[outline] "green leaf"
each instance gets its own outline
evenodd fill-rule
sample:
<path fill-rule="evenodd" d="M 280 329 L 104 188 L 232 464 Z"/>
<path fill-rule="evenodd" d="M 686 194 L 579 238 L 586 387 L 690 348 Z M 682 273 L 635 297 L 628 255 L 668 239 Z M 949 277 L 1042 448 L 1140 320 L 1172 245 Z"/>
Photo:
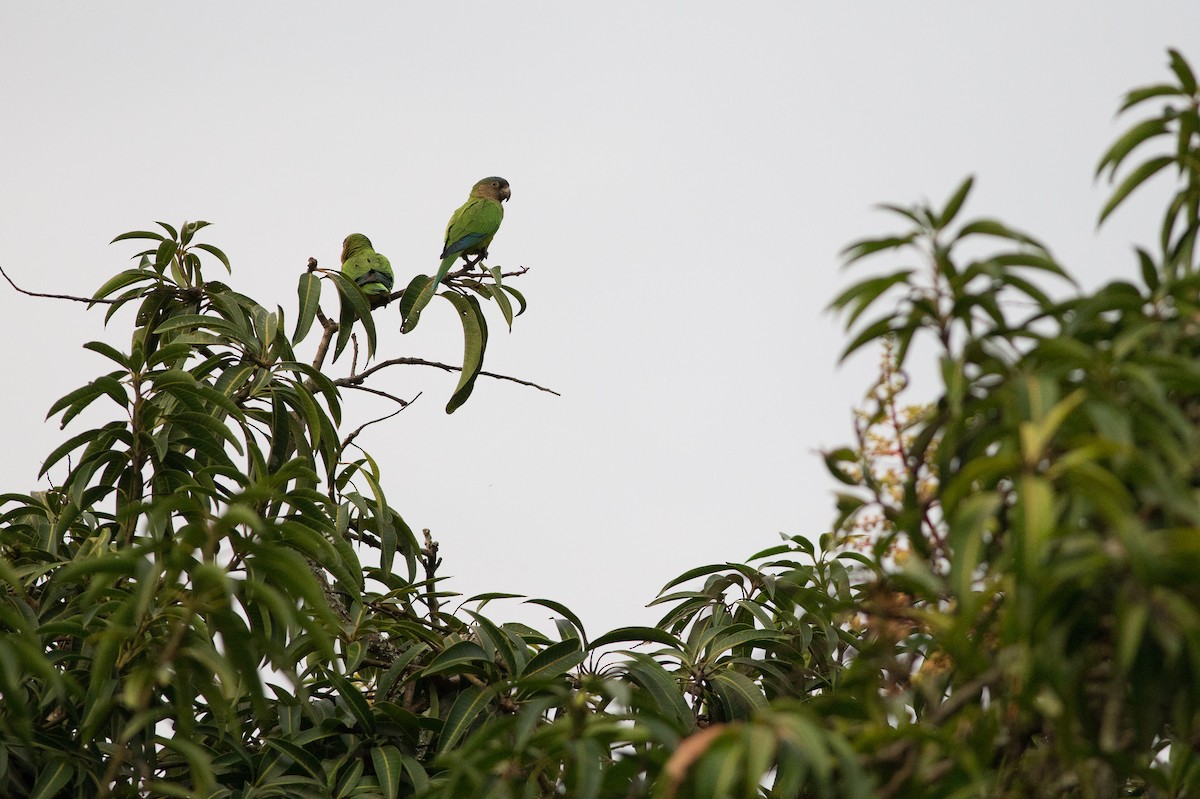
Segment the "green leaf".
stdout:
<path fill-rule="evenodd" d="M 1171 68 L 1178 78 L 1180 83 L 1180 87 L 1186 95 L 1191 96 L 1197 94 L 1197 83 L 1196 78 L 1186 60 L 1178 51 L 1172 48 L 1168 50 L 1169 59 Z"/>
<path fill-rule="evenodd" d="M 524 648 L 520 651 L 514 646 L 508 636 L 487 617 L 473 611 L 467 610 L 476 623 L 476 635 L 489 655 L 494 658 L 497 654 L 502 659 L 509 674 L 518 675 L 524 667 L 527 660 Z"/>
<path fill-rule="evenodd" d="M 30 799 L 53 799 L 70 782 L 75 772 L 75 767 L 68 759 L 60 757 L 49 757 L 46 762 L 40 765 L 37 778 L 30 794 Z"/>
<path fill-rule="evenodd" d="M 125 240 L 138 239 L 152 240 L 161 242 L 164 238 L 160 233 L 148 231 L 131 231 L 119 235 L 110 241 L 110 244 Z"/>
<path fill-rule="evenodd" d="M 1131 192 L 1155 174 L 1174 162 L 1174 158 L 1170 156 L 1162 156 L 1152 159 L 1142 164 L 1127 176 L 1115 190 L 1098 217 L 1101 224 L 1126 198 Z"/>
<path fill-rule="evenodd" d="M 178 245 L 175 241 L 168 239 L 164 239 L 156 250 L 155 257 L 155 263 L 156 267 L 164 268 L 169 264 L 171 264 L 178 249 Z M 181 285 L 185 284 L 183 280 L 177 280 Z"/>
<path fill-rule="evenodd" d="M 318 276 L 311 272 L 303 272 L 300 277 L 298 287 L 299 310 L 296 328 L 292 338 L 293 343 L 298 343 L 303 340 L 309 331 L 319 309 L 319 302 L 321 290 L 321 281 Z"/>
<path fill-rule="evenodd" d="M 821 453 L 827 469 L 831 475 L 844 484 L 857 487 L 862 484 L 862 480 L 855 474 L 847 471 L 841 464 L 848 463 L 856 464 L 859 459 L 858 451 L 844 447 L 832 451 Z"/>
<path fill-rule="evenodd" d="M 750 718 L 754 711 L 767 706 L 767 701 L 760 688 L 747 676 L 726 667 L 715 672 L 710 677 L 711 685 L 720 700 L 727 720 L 745 720 Z"/>
<path fill-rule="evenodd" d="M 869 343 L 894 332 L 892 325 L 894 321 L 899 324 L 893 315 L 889 314 L 862 328 L 859 332 L 843 350 L 839 357 L 839 361 L 844 361 L 857 350 Z"/>
<path fill-rule="evenodd" d="M 327 272 L 326 277 L 333 280 L 338 289 L 340 295 L 349 305 L 355 317 L 362 322 L 364 330 L 367 336 L 367 356 L 369 360 L 373 356 L 376 343 L 376 331 L 369 299 L 358 285 L 338 272 Z"/>
<path fill-rule="evenodd" d="M 1097 177 L 1108 167 L 1110 176 L 1114 174 L 1126 156 L 1140 144 L 1156 136 L 1167 133 L 1167 124 L 1165 119 L 1159 118 L 1153 118 L 1142 122 L 1132 127 L 1114 142 L 1098 163 L 1095 174 Z"/>
<path fill-rule="evenodd" d="M 339 695 L 354 718 L 362 732 L 373 735 L 375 728 L 374 720 L 368 701 L 360 689 L 353 684 L 344 676 L 334 671 L 329 671 L 326 676 L 336 688 Z"/>
<path fill-rule="evenodd" d="M 1026 234 L 1011 228 L 1001 222 L 991 219 L 977 219 L 965 225 L 960 229 L 955 237 L 955 241 L 964 239 L 970 236 L 983 235 L 1000 238 L 1040 247 L 1040 243 Z"/>
<path fill-rule="evenodd" d="M 487 654 L 480 645 L 472 641 L 458 641 L 447 648 L 436 656 L 421 672 L 422 677 L 445 672 L 455 673 L 470 672 L 478 672 L 483 664 L 491 664 Z"/>
<path fill-rule="evenodd" d="M 662 715 L 677 722 L 682 729 L 689 730 L 695 727 L 695 719 L 684 700 L 679 682 L 651 657 L 642 653 L 625 652 L 630 659 L 625 665 L 627 673 L 632 680 L 646 690 L 654 702 L 655 706 Z"/>
<path fill-rule="evenodd" d="M 527 303 L 523 294 L 518 290 L 507 285 L 501 287 L 514 298 L 518 301 L 519 308 L 514 316 L 519 316 L 523 314 L 527 307 Z"/>
<path fill-rule="evenodd" d="M 417 325 L 422 311 L 432 298 L 432 291 L 436 290 L 437 284 L 433 282 L 433 277 L 422 274 L 414 276 L 404 291 L 401 298 L 400 309 L 403 321 L 401 329 L 401 333 L 409 333 Z M 422 300 L 419 306 L 417 300 Z"/>
<path fill-rule="evenodd" d="M 1185 96 L 1178 86 L 1166 84 L 1159 84 L 1133 90 L 1127 94 L 1119 110 L 1122 112 L 1144 101 L 1164 96 Z"/>
<path fill-rule="evenodd" d="M 839 295 L 830 303 L 829 308 L 841 310 L 852 304 L 854 305 L 845 323 L 847 328 L 853 325 L 863 312 L 867 310 L 880 296 L 893 286 L 905 282 L 912 275 L 914 270 L 904 269 L 893 274 L 869 279 L 859 282 L 851 286 Z"/>
<path fill-rule="evenodd" d="M 401 754 L 402 764 L 411 784 L 412 784 L 416 795 L 421 795 L 427 788 L 429 784 L 428 776 L 420 762 L 415 758 L 410 755 Z"/>
<path fill-rule="evenodd" d="M 1022 554 L 1020 562 L 1022 569 L 1018 576 L 1026 580 L 1036 580 L 1044 551 L 1054 529 L 1056 518 L 1054 511 L 1054 491 L 1048 480 L 1039 476 L 1027 475 L 1017 480 L 1019 500 L 1019 537 L 1018 549 Z"/>
<path fill-rule="evenodd" d="M 371 757 L 375 775 L 385 799 L 395 799 L 399 795 L 401 771 L 403 767 L 403 758 L 399 749 L 391 745 L 377 746 L 371 750 Z"/>
<path fill-rule="evenodd" d="M 726 563 L 724 564 L 711 564 L 691 569 L 670 581 L 665 585 L 658 592 L 660 596 L 672 588 L 686 582 L 701 576 L 706 576 L 710 574 L 726 571 L 732 568 L 730 564 Z"/>
<path fill-rule="evenodd" d="M 132 269 L 119 273 L 107 281 L 93 294 L 92 299 L 97 300 L 106 298 L 112 293 L 131 284 L 144 281 L 159 281 L 158 275 L 141 269 Z"/>
<path fill-rule="evenodd" d="M 230 261 L 223 251 L 213 245 L 204 243 L 197 243 L 194 247 L 209 253 L 216 257 L 226 267 L 228 274 L 232 272 Z"/>
<path fill-rule="evenodd" d="M 83 348 L 96 352 L 108 358 L 127 370 L 131 368 L 130 361 L 127 356 L 106 343 L 97 341 L 84 343 Z"/>
<path fill-rule="evenodd" d="M 52 405 L 46 416 L 47 420 L 65 408 L 70 408 L 62 419 L 60 427 L 64 427 L 67 423 L 100 396 L 107 395 L 122 408 L 127 407 L 130 402 L 122 384 L 112 376 L 103 376 L 63 396 Z"/>
<path fill-rule="evenodd" d="M 554 644 L 544 649 L 531 659 L 520 675 L 522 682 L 560 676 L 583 661 L 586 655 L 578 639 L 568 639 Z"/>
<path fill-rule="evenodd" d="M 493 685 L 485 689 L 469 683 L 457 696 L 448 714 L 438 742 L 438 751 L 444 752 L 452 748 L 466 732 L 474 721 L 488 706 L 497 692 L 498 686 Z"/>
<path fill-rule="evenodd" d="M 267 737 L 262 742 L 268 747 L 276 750 L 288 757 L 311 776 L 316 777 L 322 776 L 322 768 L 320 760 L 314 755 L 309 753 L 304 747 L 290 740 L 284 739 Z"/>
<path fill-rule="evenodd" d="M 241 330 L 234 324 L 218 316 L 195 314 L 179 314 L 167 318 L 156 327 L 153 332 L 159 334 L 179 330 L 190 330 L 196 328 L 208 328 L 218 333 L 229 337 L 234 340 L 244 342 L 248 338 L 247 331 Z"/>
<path fill-rule="evenodd" d="M 72 437 L 58 446 L 47 456 L 38 474 L 39 478 L 45 475 L 60 459 L 80 446 L 91 441 L 106 432 L 106 428 L 98 428 L 84 432 Z"/>
<path fill-rule="evenodd" d="M 487 328 L 483 313 L 478 301 L 474 296 L 466 296 L 449 292 L 440 294 L 455 307 L 464 329 L 464 358 L 460 379 L 446 407 L 446 413 L 453 413 L 468 399 L 473 390 L 474 384 L 482 367 L 487 340 Z"/>
<path fill-rule="evenodd" d="M 614 629 L 591 642 L 588 650 L 594 650 L 614 643 L 627 642 L 653 642 L 669 646 L 677 650 L 683 650 L 683 643 L 668 631 L 655 627 L 642 627 L 634 626 Z"/>
<path fill-rule="evenodd" d="M 964 181 L 956 190 L 947 203 L 938 221 L 937 227 L 940 229 L 947 227 L 954 219 L 957 215 L 965 201 L 973 185 L 974 176 L 969 176 Z"/>
<path fill-rule="evenodd" d="M 756 645 L 760 648 L 767 645 L 780 642 L 788 639 L 786 635 L 774 631 L 753 629 L 740 629 L 714 636 L 707 646 L 706 660 L 712 661 L 720 655 L 732 649 L 750 644 Z"/>
<path fill-rule="evenodd" d="M 843 249 L 842 254 L 844 264 L 848 266 L 869 255 L 886 250 L 901 248 L 910 244 L 916 239 L 916 234 L 909 234 L 904 236 L 897 236 L 872 239 L 866 239 L 855 242 Z"/>
<path fill-rule="evenodd" d="M 523 604 L 535 604 L 555 611 L 559 613 L 571 623 L 579 632 L 580 639 L 586 643 L 587 639 L 585 630 L 582 622 L 578 616 L 565 605 L 556 601 L 542 598 L 533 598 L 525 601 Z M 518 595 L 509 595 L 515 598 Z"/>
<path fill-rule="evenodd" d="M 511 331 L 514 316 L 511 304 L 503 287 L 499 285 L 486 284 L 485 289 L 498 305 L 510 331 Z"/>
<path fill-rule="evenodd" d="M 984 556 L 985 536 L 989 531 L 1002 501 L 999 495 L 994 492 L 982 492 L 968 496 L 954 508 L 950 517 L 949 538 L 954 556 L 950 561 L 950 584 L 961 603 L 974 592 L 973 585 L 977 577 L 976 571 Z"/>

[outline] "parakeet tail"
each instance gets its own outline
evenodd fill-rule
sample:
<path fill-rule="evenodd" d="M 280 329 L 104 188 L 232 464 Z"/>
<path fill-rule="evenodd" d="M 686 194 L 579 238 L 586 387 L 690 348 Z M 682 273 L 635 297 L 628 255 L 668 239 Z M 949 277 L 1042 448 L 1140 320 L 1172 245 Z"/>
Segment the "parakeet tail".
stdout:
<path fill-rule="evenodd" d="M 448 273 L 451 267 L 459 257 L 459 252 L 445 257 L 442 261 L 434 281 L 435 286 L 440 284 L 444 279 Z"/>

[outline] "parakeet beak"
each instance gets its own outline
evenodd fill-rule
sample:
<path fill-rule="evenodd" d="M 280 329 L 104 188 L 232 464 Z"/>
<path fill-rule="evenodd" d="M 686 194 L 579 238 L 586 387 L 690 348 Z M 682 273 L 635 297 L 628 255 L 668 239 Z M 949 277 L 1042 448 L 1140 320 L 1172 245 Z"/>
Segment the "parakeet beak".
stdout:
<path fill-rule="evenodd" d="M 501 201 L 505 201 L 511 198 L 511 188 L 507 185 L 502 188 L 500 193 Z"/>

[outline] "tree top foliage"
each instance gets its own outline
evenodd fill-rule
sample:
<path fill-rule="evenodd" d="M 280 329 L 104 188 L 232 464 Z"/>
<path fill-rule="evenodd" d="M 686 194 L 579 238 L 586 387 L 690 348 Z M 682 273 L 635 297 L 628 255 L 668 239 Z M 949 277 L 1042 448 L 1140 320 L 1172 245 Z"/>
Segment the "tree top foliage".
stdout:
<path fill-rule="evenodd" d="M 882 344 L 882 368 L 857 417 L 856 440 L 824 457 L 842 487 L 833 524 L 815 540 L 793 535 L 746 561 L 694 567 L 662 587 L 659 624 L 590 635 L 572 609 L 550 599 L 526 599 L 557 614 L 552 632 L 496 620 L 483 612 L 511 594 L 457 599 L 441 585 L 439 548 L 427 531 L 419 538 L 387 499 L 388 482 L 365 448 L 368 430 L 342 431 L 342 403 L 383 366 L 431 363 L 399 357 L 359 370 L 358 334 L 371 360 L 380 313 L 354 282 L 312 263 L 300 276 L 293 323 L 203 271 L 230 262 L 217 246 L 198 240 L 205 222 L 117 236 L 151 243 L 136 267 L 112 277 L 91 300 L 134 313 L 129 347 L 88 342 L 109 370 L 56 402 L 48 415 L 66 425 L 100 402 L 112 420 L 69 437 L 42 464 L 53 489 L 0 495 L 0 795 L 49 797 L 704 797 L 1197 796 L 1200 785 L 1200 300 L 1195 241 L 1200 225 L 1200 90 L 1184 57 L 1170 50 L 1170 81 L 1129 92 L 1121 110 L 1146 113 L 1102 155 L 1097 173 L 1115 185 L 1101 222 L 1154 175 L 1174 181 L 1154 248 L 1135 250 L 1133 276 L 1081 293 L 1044 243 L 995 219 L 965 217 L 969 178 L 941 205 L 885 206 L 903 229 L 850 244 L 845 260 L 889 265 L 851 285 L 831 303 L 847 319 L 847 352 Z M 481 371 L 488 333 L 481 300 L 493 301 L 509 326 L 526 302 L 499 271 L 452 273 L 443 294 L 464 324 L 464 363 L 447 411 L 462 405 Z M 937 400 L 925 407 L 902 401 L 916 340 L 928 340 L 942 368 Z M 409 328 L 432 294 L 423 274 L 394 296 Z M 350 351 L 350 375 L 330 378 L 333 360 Z M 336 320 L 321 311 L 322 290 L 337 296 Z"/>

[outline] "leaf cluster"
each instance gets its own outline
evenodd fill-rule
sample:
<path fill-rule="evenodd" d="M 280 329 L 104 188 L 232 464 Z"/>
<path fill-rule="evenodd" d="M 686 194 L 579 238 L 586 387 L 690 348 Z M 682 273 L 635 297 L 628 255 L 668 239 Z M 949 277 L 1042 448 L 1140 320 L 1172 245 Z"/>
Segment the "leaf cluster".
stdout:
<path fill-rule="evenodd" d="M 835 523 L 816 543 L 796 535 L 748 560 L 695 567 L 663 586 L 659 623 L 589 637 L 576 613 L 552 599 L 526 600 L 555 613 L 553 634 L 484 615 L 489 604 L 520 597 L 489 593 L 461 602 L 442 583 L 437 543 L 417 537 L 389 501 L 377 462 L 341 433 L 342 391 L 357 383 L 324 375 L 325 355 L 358 346 L 352 328 L 360 324 L 375 355 L 374 308 L 356 284 L 312 266 L 300 279 L 292 336 L 283 316 L 202 273 L 223 252 L 195 238 L 205 222 L 118 236 L 150 245 L 93 297 L 136 315 L 128 348 L 90 342 L 109 370 L 56 402 L 49 413 L 64 425 L 108 410 L 113 419 L 67 438 L 43 463 L 51 490 L 0 498 L 0 796 L 381 797 L 734 797 L 1190 796 L 1200 793 L 1200 586 L 1200 279 L 1193 242 L 1200 227 L 1200 92 L 1187 62 L 1171 50 L 1173 82 L 1130 92 L 1125 108 L 1157 104 L 1159 114 L 1136 124 L 1102 157 L 1100 171 L 1116 184 L 1102 220 L 1151 177 L 1170 168 L 1177 176 L 1155 251 L 1136 250 L 1137 277 L 1080 294 L 1045 244 L 993 218 L 962 219 L 974 181 L 967 179 L 943 205 L 886 206 L 904 229 L 847 247 L 848 263 L 891 261 L 885 272 L 856 281 L 832 302 L 850 329 L 846 354 L 882 342 L 885 368 L 857 423 L 858 440 L 824 457 L 841 490 Z M 447 410 L 465 401 L 480 370 L 488 333 L 479 298 L 494 300 L 508 323 L 525 301 L 494 268 L 489 278 L 455 272 L 443 294 L 464 322 L 463 375 Z M 915 411 L 901 405 L 905 369 L 926 344 L 934 350 L 942 376 L 936 401 Z M 409 331 L 441 285 L 421 275 L 396 296 Z M 338 321 L 319 310 L 324 279 L 339 295 Z M 295 348 L 320 329 L 314 362 L 298 361 Z M 1168 151 L 1128 167 L 1147 142 L 1171 143 Z"/>

